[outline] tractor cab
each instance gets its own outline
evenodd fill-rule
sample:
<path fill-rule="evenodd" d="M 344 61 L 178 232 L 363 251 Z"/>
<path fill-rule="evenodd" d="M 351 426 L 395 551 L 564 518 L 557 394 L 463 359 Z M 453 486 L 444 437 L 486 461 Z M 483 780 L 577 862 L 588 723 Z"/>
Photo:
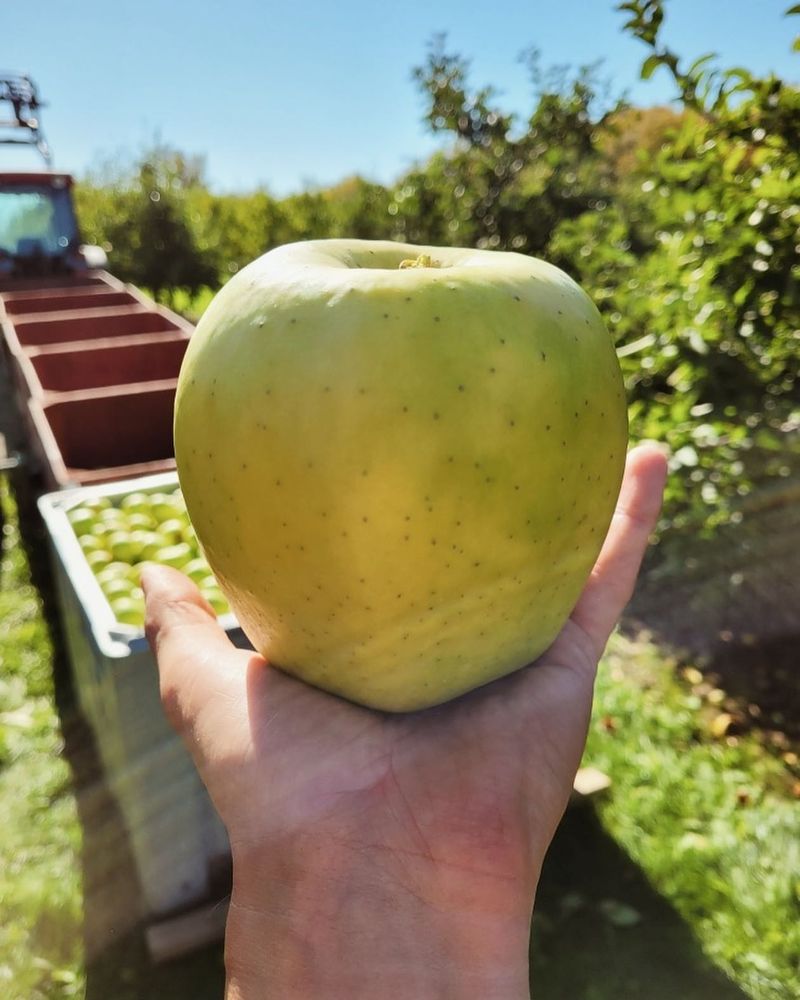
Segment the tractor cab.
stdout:
<path fill-rule="evenodd" d="M 0 276 L 20 277 L 56 274 L 84 268 L 86 263 L 80 251 L 80 243 L 71 194 L 72 178 L 68 175 L 49 172 L 27 173 L 0 172 Z"/>
<path fill-rule="evenodd" d="M 82 248 L 72 200 L 72 179 L 68 174 L 52 172 L 50 151 L 42 133 L 38 112 L 42 105 L 34 83 L 25 75 L 0 73 L 0 145 L 25 145 L 36 148 L 44 160 L 47 169 L 38 171 L 0 171 L 0 278 L 34 277 L 67 274 L 105 265 L 105 256 L 99 248 Z"/>

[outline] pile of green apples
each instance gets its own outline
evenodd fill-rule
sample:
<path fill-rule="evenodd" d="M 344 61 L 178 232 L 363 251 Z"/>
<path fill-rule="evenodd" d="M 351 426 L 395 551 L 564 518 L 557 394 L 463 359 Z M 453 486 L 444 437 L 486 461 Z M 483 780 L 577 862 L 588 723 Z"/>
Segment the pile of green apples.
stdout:
<path fill-rule="evenodd" d="M 118 622 L 140 627 L 144 624 L 144 598 L 140 583 L 141 563 L 154 562 L 175 567 L 193 580 L 218 615 L 229 613 L 229 606 L 199 548 L 198 542 L 189 520 L 180 488 L 169 491 L 152 492 L 134 491 L 120 498 L 96 497 L 88 499 L 70 510 L 67 516 L 84 554 Z"/>

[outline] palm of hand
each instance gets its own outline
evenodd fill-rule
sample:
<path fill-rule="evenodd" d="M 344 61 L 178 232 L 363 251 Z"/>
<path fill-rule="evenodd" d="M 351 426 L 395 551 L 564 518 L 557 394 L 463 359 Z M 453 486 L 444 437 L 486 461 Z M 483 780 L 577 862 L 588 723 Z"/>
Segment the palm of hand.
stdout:
<path fill-rule="evenodd" d="M 173 571 L 158 571 L 148 582 L 149 632 L 158 654 L 166 711 L 183 734 L 230 836 L 234 855 L 268 844 L 320 834 L 343 851 L 368 855 L 422 892 L 426 877 L 452 871 L 501 880 L 529 873 L 528 893 L 538 874 L 538 863 L 561 817 L 582 752 L 590 710 L 595 665 L 633 584 L 646 541 L 658 512 L 664 473 L 663 456 L 652 447 L 631 452 L 617 515 L 585 593 L 557 641 L 536 664 L 445 705 L 408 715 L 392 716 L 364 709 L 314 689 L 267 666 L 259 656 L 233 648 L 191 583 Z"/>
<path fill-rule="evenodd" d="M 346 703 L 267 667 L 258 656 L 231 650 L 226 682 L 196 721 L 206 731 L 194 733 L 209 748 L 201 765 L 206 783 L 227 826 L 234 848 L 312 829 L 346 840 L 352 849 L 372 848 L 379 843 L 396 856 L 447 865 L 519 870 L 525 854 L 549 840 L 561 814 L 580 755 L 590 709 L 593 661 L 589 650 L 568 648 L 581 645 L 575 625 L 568 628 L 546 658 L 525 670 L 452 703 L 408 716 L 389 716 Z"/>

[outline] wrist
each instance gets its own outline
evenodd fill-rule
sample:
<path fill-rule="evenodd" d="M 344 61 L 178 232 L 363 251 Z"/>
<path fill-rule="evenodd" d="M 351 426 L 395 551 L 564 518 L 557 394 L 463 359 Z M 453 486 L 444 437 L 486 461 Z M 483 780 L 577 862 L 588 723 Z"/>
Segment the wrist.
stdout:
<path fill-rule="evenodd" d="M 528 997 L 528 949 L 535 878 L 456 869 L 416 857 L 400 857 L 384 848 L 354 847 L 328 837 L 324 841 L 308 838 L 256 852 L 234 852 L 234 884 L 226 937 L 228 1000 L 316 998 L 356 1000 L 390 995 L 397 1000 L 437 1000 L 441 997 L 523 1000 Z"/>

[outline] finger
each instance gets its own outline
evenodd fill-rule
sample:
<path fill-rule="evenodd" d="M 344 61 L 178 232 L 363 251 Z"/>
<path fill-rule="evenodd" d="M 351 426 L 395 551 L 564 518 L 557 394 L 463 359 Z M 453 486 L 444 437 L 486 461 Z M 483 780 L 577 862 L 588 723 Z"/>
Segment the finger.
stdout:
<path fill-rule="evenodd" d="M 629 451 L 618 503 L 603 547 L 571 618 L 588 636 L 598 657 L 602 654 L 609 636 L 632 594 L 649 538 L 656 524 L 661 507 L 667 471 L 666 457 L 661 447 L 653 444 L 642 444 Z"/>
<path fill-rule="evenodd" d="M 202 714 L 220 705 L 227 706 L 243 696 L 246 667 L 253 654 L 235 648 L 217 621 L 214 611 L 191 580 L 171 567 L 149 564 L 143 568 L 141 577 L 146 603 L 146 634 L 157 660 L 162 703 L 168 719 L 179 732 L 194 731 Z"/>

